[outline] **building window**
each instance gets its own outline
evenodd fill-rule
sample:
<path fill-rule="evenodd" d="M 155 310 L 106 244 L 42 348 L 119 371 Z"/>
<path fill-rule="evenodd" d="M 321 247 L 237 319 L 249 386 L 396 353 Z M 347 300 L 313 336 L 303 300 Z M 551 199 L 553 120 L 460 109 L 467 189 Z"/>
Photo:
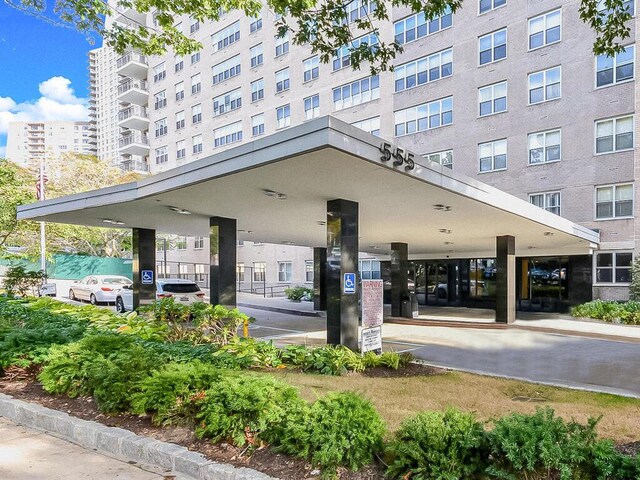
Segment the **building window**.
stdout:
<path fill-rule="evenodd" d="M 450 48 L 399 66 L 394 67 L 395 92 L 402 91 L 408 89 L 444 78 L 452 75 L 452 60 L 453 54 Z"/>
<path fill-rule="evenodd" d="M 538 193 L 529 195 L 529 199 L 530 203 L 534 205 L 557 215 L 560 215 L 561 201 L 561 197 L 560 192 L 550 192 L 548 193 Z"/>
<path fill-rule="evenodd" d="M 217 32 L 212 35 L 213 52 L 223 49 L 240 39 L 240 23 L 241 22 L 237 21 L 232 24 Z"/>
<path fill-rule="evenodd" d="M 263 52 L 263 46 L 260 42 L 260 44 L 254 46 L 250 48 L 250 63 L 252 68 L 263 64 L 264 57 Z"/>
<path fill-rule="evenodd" d="M 236 277 L 238 282 L 244 282 L 245 280 L 245 268 L 244 263 L 237 263 L 236 268 Z"/>
<path fill-rule="evenodd" d="M 162 164 L 168 162 L 168 153 L 167 148 L 168 147 L 165 146 L 155 149 L 155 163 L 158 164 Z"/>
<path fill-rule="evenodd" d="M 498 113 L 505 112 L 507 109 L 507 81 L 497 83 L 483 87 L 478 89 L 479 105 L 479 116 L 486 116 Z"/>
<path fill-rule="evenodd" d="M 214 147 L 218 147 L 233 143 L 242 141 L 242 122 L 240 121 L 229 125 L 215 129 L 213 132 L 214 140 Z"/>
<path fill-rule="evenodd" d="M 187 240 L 186 236 L 178 236 L 176 240 L 176 249 L 179 250 L 186 250 L 187 248 Z"/>
<path fill-rule="evenodd" d="M 265 130 L 264 121 L 264 113 L 253 116 L 251 120 L 252 124 L 252 136 L 254 137 L 258 136 L 263 135 Z"/>
<path fill-rule="evenodd" d="M 529 93 L 529 104 L 535 104 L 560 98 L 561 96 L 561 67 L 557 66 L 549 69 L 532 73 L 528 75 Z"/>
<path fill-rule="evenodd" d="M 195 281 L 198 282 L 204 282 L 205 280 L 205 276 L 207 272 L 206 272 L 208 265 L 202 264 L 196 264 L 194 265 L 195 271 Z"/>
<path fill-rule="evenodd" d="M 241 89 L 237 87 L 237 89 L 214 98 L 213 101 L 214 116 L 220 115 L 238 109 L 242 106 Z"/>
<path fill-rule="evenodd" d="M 256 282 L 265 282 L 266 278 L 266 263 L 264 262 L 254 262 L 253 265 L 253 280 Z"/>
<path fill-rule="evenodd" d="M 482 14 L 495 9 L 504 5 L 506 5 L 506 0 L 480 0 L 479 5 L 479 13 Z"/>
<path fill-rule="evenodd" d="M 154 75 L 154 83 L 158 82 L 166 78 L 166 67 L 165 62 L 163 62 L 153 67 Z"/>
<path fill-rule="evenodd" d="M 314 280 L 314 265 L 313 261 L 307 261 L 309 260 L 305 261 L 305 281 L 308 282 L 313 282 Z"/>
<path fill-rule="evenodd" d="M 166 97 L 166 91 L 163 91 L 159 92 L 154 95 L 155 105 L 155 109 L 157 110 L 166 107 L 167 102 Z"/>
<path fill-rule="evenodd" d="M 507 54 L 507 29 L 504 28 L 495 32 L 479 37 L 479 61 L 480 65 L 484 65 L 490 63 L 506 58 Z"/>
<path fill-rule="evenodd" d="M 180 58 L 176 57 L 175 62 L 175 73 L 177 73 L 183 70 L 184 66 L 184 63 L 183 58 Z"/>
<path fill-rule="evenodd" d="M 304 75 L 303 73 L 303 81 L 308 82 L 312 80 L 317 79 L 319 75 L 319 56 L 315 56 L 304 61 L 303 64 Z"/>
<path fill-rule="evenodd" d="M 176 113 L 176 131 L 185 127 L 185 111 L 181 111 Z"/>
<path fill-rule="evenodd" d="M 352 123 L 352 125 L 366 132 L 376 136 L 380 136 L 380 118 L 379 116 Z"/>
<path fill-rule="evenodd" d="M 320 116 L 319 97 L 319 93 L 310 97 L 305 98 L 304 101 L 305 120 L 309 120 L 316 117 Z"/>
<path fill-rule="evenodd" d="M 443 99 L 438 100 L 394 112 L 395 136 L 400 136 L 428 130 L 452 124 L 453 119 L 452 115 L 453 101 L 452 97 L 448 97 Z"/>
<path fill-rule="evenodd" d="M 372 33 L 370 33 L 357 38 L 348 44 L 341 47 L 336 50 L 332 63 L 333 72 L 351 65 L 351 51 L 358 48 L 362 45 L 366 45 L 373 50 L 378 43 L 378 39 L 376 35 Z"/>
<path fill-rule="evenodd" d="M 371 101 L 378 99 L 380 95 L 379 88 L 379 75 L 373 75 L 333 89 L 333 100 L 335 112 L 337 111 Z"/>
<path fill-rule="evenodd" d="M 167 134 L 168 130 L 167 124 L 167 120 L 168 119 L 164 118 L 155 122 L 155 134 L 156 138 Z"/>
<path fill-rule="evenodd" d="M 240 74 L 241 70 L 240 55 L 237 55 L 231 58 L 212 67 L 212 83 L 215 84 L 225 81 L 236 76 Z"/>
<path fill-rule="evenodd" d="M 275 56 L 277 57 L 287 53 L 289 50 L 289 37 L 287 32 L 282 37 L 278 36 L 275 37 Z"/>
<path fill-rule="evenodd" d="M 377 260 L 370 259 L 372 260 L 359 260 L 358 265 L 360 275 L 361 279 L 381 279 L 381 273 L 380 262 Z"/>
<path fill-rule="evenodd" d="M 193 124 L 197 124 L 201 122 L 202 120 L 202 108 L 201 104 L 197 104 L 197 105 L 192 106 L 191 110 L 192 112 L 192 122 Z"/>
<path fill-rule="evenodd" d="M 424 12 L 412 15 L 394 23 L 395 41 L 400 44 L 408 43 L 423 37 L 451 27 L 452 23 L 452 14 L 450 8 L 446 6 L 446 9 L 442 16 L 436 17 L 431 20 L 426 19 Z"/>
<path fill-rule="evenodd" d="M 292 281 L 292 262 L 278 262 L 278 281 L 288 283 Z"/>
<path fill-rule="evenodd" d="M 191 18 L 190 19 L 190 33 L 192 34 L 196 32 L 200 29 L 200 25 L 199 20 Z"/>
<path fill-rule="evenodd" d="M 290 87 L 289 68 L 287 68 L 277 71 L 275 75 L 276 79 L 276 93 L 279 93 L 288 90 Z"/>
<path fill-rule="evenodd" d="M 596 150 L 596 154 L 611 153 L 633 149 L 634 143 L 634 134 L 633 130 L 634 116 L 626 116 L 617 118 L 597 121 L 595 122 Z"/>
<path fill-rule="evenodd" d="M 634 54 L 635 50 L 634 45 L 626 46 L 623 51 L 618 53 L 613 57 L 606 55 L 600 55 L 596 57 L 596 86 L 599 87 L 623 82 L 634 79 Z"/>
<path fill-rule="evenodd" d="M 447 150 L 445 151 L 437 152 L 424 155 L 424 159 L 425 158 L 431 161 L 439 164 L 452 170 L 453 162 L 453 150 Z"/>
<path fill-rule="evenodd" d="M 276 113 L 277 121 L 276 128 L 281 129 L 279 128 L 284 128 L 290 126 L 291 121 L 290 114 L 290 106 L 288 103 L 287 105 L 281 106 L 276 109 Z"/>
<path fill-rule="evenodd" d="M 530 19 L 528 24 L 529 30 L 529 50 L 535 49 L 561 41 L 561 9 L 556 10 L 540 15 Z"/>
<path fill-rule="evenodd" d="M 175 85 L 175 97 L 176 101 L 180 101 L 184 99 L 185 94 L 184 93 L 184 82 L 180 82 Z"/>
<path fill-rule="evenodd" d="M 633 256 L 631 252 L 596 252 L 595 259 L 595 277 L 596 283 L 623 283 L 627 284 L 631 282 L 631 269 Z"/>
<path fill-rule="evenodd" d="M 183 140 L 179 140 L 181 141 L 176 142 L 176 159 L 184 159 L 186 155 L 185 141 Z"/>
<path fill-rule="evenodd" d="M 479 154 L 480 172 L 484 172 L 504 170 L 507 168 L 507 143 L 506 139 L 503 139 L 490 142 L 479 144 Z"/>
<path fill-rule="evenodd" d="M 258 79 L 258 80 L 251 82 L 252 100 L 252 102 L 255 102 L 264 98 L 264 80 L 262 79 Z"/>
<path fill-rule="evenodd" d="M 201 90 L 201 74 L 199 73 L 191 77 L 191 94 L 193 95 L 199 93 Z"/>
<path fill-rule="evenodd" d="M 201 153 L 203 148 L 203 143 L 202 136 L 200 133 L 199 135 L 193 136 L 192 139 L 192 150 L 193 154 L 197 154 Z"/>
<path fill-rule="evenodd" d="M 633 184 L 620 184 L 618 185 L 612 185 L 596 187 L 596 220 L 633 217 Z"/>
<path fill-rule="evenodd" d="M 534 133 L 528 135 L 528 156 L 530 165 L 558 161 L 561 159 L 561 131 L 559 129 L 549 131 Z"/>
<path fill-rule="evenodd" d="M 262 29 L 262 17 L 256 17 L 258 18 L 253 18 L 250 24 L 250 33 L 252 33 L 256 32 L 261 29 Z"/>
<path fill-rule="evenodd" d="M 605 0 L 598 0 L 597 5 L 597 10 L 603 14 L 605 22 L 607 17 L 611 14 L 611 11 L 607 8 L 607 4 Z M 628 11 L 631 16 L 635 16 L 635 7 L 634 9 L 635 0 L 623 0 L 622 5 L 622 9 Z"/>
<path fill-rule="evenodd" d="M 199 236 L 194 238 L 194 249 L 198 250 L 203 249 L 204 249 L 204 238 L 203 236 Z"/>
<path fill-rule="evenodd" d="M 352 23 L 361 18 L 374 13 L 376 8 L 376 1 L 358 0 L 352 0 L 345 8 L 344 17 L 341 23 L 345 25 Z"/>

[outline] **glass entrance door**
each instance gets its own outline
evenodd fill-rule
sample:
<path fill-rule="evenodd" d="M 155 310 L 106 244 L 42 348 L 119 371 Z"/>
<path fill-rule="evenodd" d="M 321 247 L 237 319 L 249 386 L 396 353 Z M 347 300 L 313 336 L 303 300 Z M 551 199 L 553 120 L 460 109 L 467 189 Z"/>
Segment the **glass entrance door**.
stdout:
<path fill-rule="evenodd" d="M 459 272 L 456 264 L 452 262 L 427 262 L 425 270 L 426 276 L 426 303 L 429 305 L 448 305 L 457 304 L 459 299 L 458 282 Z"/>

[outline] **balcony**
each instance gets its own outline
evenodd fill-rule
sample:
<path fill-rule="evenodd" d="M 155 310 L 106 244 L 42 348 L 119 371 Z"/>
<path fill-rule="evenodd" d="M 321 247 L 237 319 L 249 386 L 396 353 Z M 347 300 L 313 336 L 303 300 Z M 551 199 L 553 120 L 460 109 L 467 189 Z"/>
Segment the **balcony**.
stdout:
<path fill-rule="evenodd" d="M 148 64 L 147 57 L 138 53 L 132 52 L 128 52 L 117 60 L 117 73 L 120 75 L 133 78 L 142 79 L 147 77 Z"/>
<path fill-rule="evenodd" d="M 136 105 L 132 105 L 122 110 L 118 114 L 118 125 L 121 127 L 130 129 L 143 131 L 148 129 L 149 124 L 147 108 Z"/>
<path fill-rule="evenodd" d="M 116 12 L 114 16 L 114 20 L 119 23 L 126 25 L 131 25 L 135 27 L 146 26 L 146 13 L 141 13 L 130 7 L 126 6 L 120 6 L 120 5 L 115 8 Z"/>
<path fill-rule="evenodd" d="M 119 139 L 119 152 L 123 155 L 129 155 L 148 156 L 150 148 L 147 136 L 139 132 L 131 132 L 126 134 L 121 135 Z"/>
<path fill-rule="evenodd" d="M 123 171 L 130 172 L 145 174 L 149 173 L 149 168 L 148 163 L 144 160 L 139 160 L 125 157 L 121 157 L 118 165 Z"/>
<path fill-rule="evenodd" d="M 142 80 L 136 80 L 129 78 L 118 85 L 118 101 L 125 103 L 129 103 L 137 105 L 146 105 L 148 101 L 148 85 L 146 81 Z"/>

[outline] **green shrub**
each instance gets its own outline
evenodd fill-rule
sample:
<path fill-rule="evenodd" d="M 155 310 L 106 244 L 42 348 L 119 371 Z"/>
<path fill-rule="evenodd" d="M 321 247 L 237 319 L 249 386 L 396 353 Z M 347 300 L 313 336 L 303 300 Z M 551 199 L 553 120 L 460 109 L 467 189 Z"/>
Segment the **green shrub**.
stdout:
<path fill-rule="evenodd" d="M 129 409 L 131 396 L 136 392 L 136 384 L 148 375 L 159 366 L 159 359 L 157 355 L 138 345 L 133 337 L 109 334 L 88 336 L 77 342 L 68 345 L 53 347 L 47 361 L 38 378 L 48 393 L 61 393 L 73 397 L 84 395 L 93 395 L 99 408 L 107 413 Z"/>
<path fill-rule="evenodd" d="M 372 462 L 375 454 L 380 451 L 385 430 L 383 421 L 370 402 L 353 392 L 330 393 L 316 401 L 310 408 L 298 410 L 285 424 L 279 434 L 276 443 L 278 450 L 293 455 L 308 458 L 316 465 L 324 469 L 326 475 L 332 475 L 340 465 L 355 470 Z"/>
<path fill-rule="evenodd" d="M 485 468 L 488 456 L 486 437 L 482 426 L 471 413 L 464 413 L 451 408 L 443 412 L 427 412 L 421 413 L 404 421 L 387 448 L 388 464 L 387 475 L 394 479 L 410 478 L 414 480 L 448 480 L 481 478 Z"/>
<path fill-rule="evenodd" d="M 592 318 L 609 322 L 614 322 L 618 321 L 621 323 L 631 325 L 640 325 L 640 302 L 636 301 L 621 302 L 611 301 L 595 300 L 572 308 L 571 313 L 574 317 Z"/>
<path fill-rule="evenodd" d="M 619 453 L 611 440 L 598 440 L 592 445 L 590 462 L 591 467 L 586 478 L 601 480 L 635 480 L 640 479 L 640 456 L 633 458 Z"/>
<path fill-rule="evenodd" d="M 188 363 L 171 363 L 154 372 L 139 383 L 137 392 L 133 394 L 131 399 L 132 411 L 137 414 L 152 413 L 154 423 L 192 423 L 195 419 L 194 414 L 187 409 L 190 398 L 194 393 L 212 388 L 227 373 L 209 364 L 203 363 L 198 360 L 194 360 Z"/>
<path fill-rule="evenodd" d="M 216 385 L 199 396 L 193 396 L 192 400 L 199 410 L 196 416 L 198 423 L 196 433 L 200 438 L 207 437 L 214 441 L 229 440 L 238 445 L 256 444 L 264 440 L 270 441 L 275 430 L 289 415 L 291 411 L 299 409 L 302 402 L 297 391 L 291 386 L 268 377 L 257 377 L 246 375 L 236 377 L 232 376 L 223 377 Z"/>
<path fill-rule="evenodd" d="M 279 349 L 271 342 L 262 341 L 251 338 L 236 338 L 226 345 L 222 346 L 219 351 L 212 356 L 217 357 L 222 357 L 231 354 L 242 368 L 258 367 L 262 368 L 269 367 L 279 367 L 282 363 Z"/>
<path fill-rule="evenodd" d="M 3 285 L 8 295 L 12 296 L 15 295 L 25 296 L 29 295 L 34 296 L 38 296 L 38 290 L 44 281 L 45 277 L 43 270 L 35 271 L 29 271 L 21 266 L 11 266 L 6 271 Z"/>
<path fill-rule="evenodd" d="M 286 288 L 284 292 L 287 298 L 291 301 L 300 302 L 304 299 L 313 299 L 313 289 L 302 286 L 296 286 L 294 287 Z"/>
<path fill-rule="evenodd" d="M 487 471 L 492 477 L 501 479 L 540 478 L 567 480 L 593 478 L 589 475 L 593 468 L 591 457 L 596 438 L 596 419 L 591 419 L 584 425 L 571 421 L 566 423 L 561 417 L 556 417 L 552 408 L 538 409 L 535 414 L 529 415 L 514 413 L 495 421 L 495 427 L 489 435 L 492 462 Z"/>
<path fill-rule="evenodd" d="M 189 306 L 184 305 L 180 303 L 176 303 L 174 297 L 169 297 L 154 301 L 154 302 L 149 305 L 141 307 L 138 310 L 140 314 L 146 317 L 152 318 L 160 322 L 167 324 L 178 324 L 187 322 L 190 318 L 191 314 Z"/>
<path fill-rule="evenodd" d="M 214 306 L 207 303 L 202 302 L 194 304 L 190 307 L 194 323 L 203 336 L 206 341 L 220 345 L 225 345 L 237 338 L 237 330 L 246 322 L 252 323 L 255 319 L 241 312 L 237 309 L 228 309 L 221 305 Z"/>

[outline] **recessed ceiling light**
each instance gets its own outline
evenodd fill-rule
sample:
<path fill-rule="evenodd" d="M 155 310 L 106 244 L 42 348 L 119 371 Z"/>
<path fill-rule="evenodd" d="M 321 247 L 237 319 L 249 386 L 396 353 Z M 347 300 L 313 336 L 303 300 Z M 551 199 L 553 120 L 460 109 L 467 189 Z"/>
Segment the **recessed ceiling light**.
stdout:
<path fill-rule="evenodd" d="M 435 210 L 444 211 L 451 211 L 452 206 L 441 204 L 434 204 L 433 207 Z"/>
<path fill-rule="evenodd" d="M 440 231 L 438 232 L 445 234 L 452 234 L 452 230 L 443 228 L 442 228 L 438 230 Z"/>
<path fill-rule="evenodd" d="M 545 231 L 544 234 L 544 236 L 553 236 L 554 234 L 553 232 L 549 231 Z"/>
<path fill-rule="evenodd" d="M 180 214 L 186 215 L 190 215 L 191 213 L 190 211 L 177 207 L 173 206 L 169 206 L 168 208 L 173 211 Z"/>
<path fill-rule="evenodd" d="M 280 200 L 284 200 L 288 199 L 286 194 L 269 189 L 262 189 L 263 194 L 269 197 L 271 197 Z"/>
<path fill-rule="evenodd" d="M 326 221 L 325 221 L 319 220 L 321 221 L 317 221 L 316 223 L 321 226 L 322 226 L 326 225 Z"/>
<path fill-rule="evenodd" d="M 453 245 L 454 242 L 449 241 L 445 241 L 444 244 L 447 245 Z"/>

